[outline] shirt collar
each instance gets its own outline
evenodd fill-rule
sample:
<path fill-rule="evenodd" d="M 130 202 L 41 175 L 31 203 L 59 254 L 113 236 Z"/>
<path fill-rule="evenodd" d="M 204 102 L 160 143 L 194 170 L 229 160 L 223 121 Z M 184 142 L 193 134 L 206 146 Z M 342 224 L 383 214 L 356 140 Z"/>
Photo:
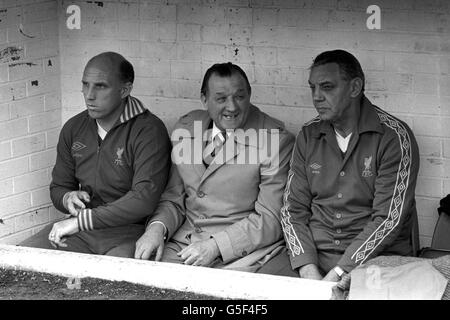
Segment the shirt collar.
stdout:
<path fill-rule="evenodd" d="M 371 132 L 371 131 L 383 133 L 384 132 L 375 106 L 363 95 L 361 99 L 360 108 L 360 114 L 357 127 L 357 133 L 358 135 L 365 132 Z M 329 121 L 320 121 L 320 125 L 316 135 L 318 137 L 322 134 L 326 134 L 334 131 Z"/>
<path fill-rule="evenodd" d="M 216 125 L 214 121 L 213 120 L 213 125 L 211 135 L 211 140 L 213 140 L 217 134 L 219 134 L 221 131 Z M 226 130 L 227 136 L 227 137 L 231 137 L 230 136 L 233 131 L 231 130 Z"/>
<path fill-rule="evenodd" d="M 126 104 L 122 113 L 119 119 L 119 123 L 124 123 L 137 116 L 143 113 L 147 110 L 144 106 L 142 102 L 138 99 L 129 95 L 127 98 Z"/>
<path fill-rule="evenodd" d="M 97 132 L 101 139 L 104 140 L 105 137 L 107 133 L 107 131 L 103 129 L 100 125 L 96 119 L 97 128 Z"/>

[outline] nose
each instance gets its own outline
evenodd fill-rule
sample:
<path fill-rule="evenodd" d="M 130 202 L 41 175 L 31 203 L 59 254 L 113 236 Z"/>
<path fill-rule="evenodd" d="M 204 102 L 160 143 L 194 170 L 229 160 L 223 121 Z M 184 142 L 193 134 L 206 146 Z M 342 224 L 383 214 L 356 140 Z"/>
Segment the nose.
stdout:
<path fill-rule="evenodd" d="M 323 100 L 323 97 L 319 86 L 315 86 L 312 90 L 312 97 L 314 101 L 319 101 Z"/>
<path fill-rule="evenodd" d="M 236 102 L 234 97 L 230 97 L 228 100 L 227 107 L 226 105 L 226 110 L 230 111 L 232 112 L 237 110 L 238 108 L 238 106 Z"/>
<path fill-rule="evenodd" d="M 90 86 L 85 89 L 85 99 L 90 100 L 95 100 L 95 91 L 93 87 L 91 86 Z"/>

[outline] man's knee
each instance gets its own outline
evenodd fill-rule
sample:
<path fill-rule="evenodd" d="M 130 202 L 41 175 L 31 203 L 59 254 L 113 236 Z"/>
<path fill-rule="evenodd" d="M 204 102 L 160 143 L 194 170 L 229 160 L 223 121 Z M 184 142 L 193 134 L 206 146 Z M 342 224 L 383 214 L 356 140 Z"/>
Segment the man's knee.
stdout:
<path fill-rule="evenodd" d="M 54 249 L 50 242 L 48 238 L 48 236 L 53 226 L 53 224 L 49 224 L 37 233 L 26 239 L 20 243 L 19 242 L 19 246 L 38 248 L 45 249 Z"/>
<path fill-rule="evenodd" d="M 176 263 L 180 264 L 183 263 L 183 260 L 176 254 L 182 250 L 181 246 L 178 244 L 173 242 L 169 242 L 165 245 L 161 261 L 162 262 Z"/>
<path fill-rule="evenodd" d="M 134 258 L 135 248 L 135 241 L 131 241 L 117 246 L 111 249 L 105 253 L 105 255 L 110 256 L 126 258 Z"/>

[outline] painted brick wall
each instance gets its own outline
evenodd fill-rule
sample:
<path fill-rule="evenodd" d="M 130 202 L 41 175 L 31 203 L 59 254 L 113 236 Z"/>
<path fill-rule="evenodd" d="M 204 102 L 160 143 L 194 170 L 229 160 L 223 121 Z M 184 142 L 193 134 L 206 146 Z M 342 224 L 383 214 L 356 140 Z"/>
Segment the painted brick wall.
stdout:
<path fill-rule="evenodd" d="M 237 63 L 247 72 L 253 88 L 252 101 L 265 111 L 285 121 L 290 131 L 297 133 L 301 124 L 315 116 L 307 83 L 308 68 L 314 56 L 325 50 L 343 48 L 355 54 L 361 62 L 367 78 L 367 94 L 373 102 L 407 122 L 416 134 L 421 154 L 421 166 L 417 191 L 421 240 L 421 246 L 429 246 L 436 218 L 436 209 L 440 198 L 450 192 L 450 97 L 450 2 L 445 0 L 358 0 L 110 0 L 106 1 L 58 1 L 59 28 L 49 28 L 54 32 L 59 29 L 59 53 L 53 57 L 60 60 L 61 119 L 63 123 L 70 117 L 84 109 L 80 83 L 83 68 L 88 59 L 99 52 L 111 50 L 120 52 L 134 64 L 137 74 L 133 94 L 138 97 L 171 128 L 178 117 L 192 109 L 201 108 L 199 101 L 199 88 L 202 75 L 212 63 L 230 61 Z M 7 139 L 6 146 L 0 143 L 0 172 L 7 171 L 9 176 L 0 186 L 0 197 L 12 192 L 14 177 L 24 175 L 24 156 L 12 157 L 12 140 L 16 139 L 40 148 L 40 131 L 29 131 Z M 12 103 L 7 101 L 8 107 L 0 105 L 0 122 L 8 126 L 4 131 L 8 135 L 22 123 L 33 123 L 28 115 L 12 119 Z M 69 30 L 66 26 L 66 8 L 73 3 L 81 8 L 81 30 Z M 377 4 L 381 9 L 381 30 L 367 30 L 367 6 Z M 12 89 L 0 89 L 1 97 L 23 92 L 22 79 L 12 82 L 10 78 L 5 82 L 18 85 Z M 11 68 L 3 63 L 0 68 L 0 83 L 6 79 L 5 72 Z M 7 38 L 7 32 L 1 28 L 0 41 Z M 29 149 L 17 147 L 15 152 L 22 153 Z M 8 200 L 8 207 L 21 211 Z M 24 111 L 27 107 L 20 106 L 15 109 Z M 39 171 L 33 179 L 39 181 Z M 40 72 L 31 67 L 29 72 Z"/>
<path fill-rule="evenodd" d="M 57 3 L 53 1 L 0 1 L 0 220 L 0 243 L 16 243 L 36 232 L 45 224 L 56 219 L 59 215 L 51 204 L 48 189 L 52 167 L 56 158 L 55 147 L 61 123 L 60 80 L 60 71 L 57 10 Z"/>

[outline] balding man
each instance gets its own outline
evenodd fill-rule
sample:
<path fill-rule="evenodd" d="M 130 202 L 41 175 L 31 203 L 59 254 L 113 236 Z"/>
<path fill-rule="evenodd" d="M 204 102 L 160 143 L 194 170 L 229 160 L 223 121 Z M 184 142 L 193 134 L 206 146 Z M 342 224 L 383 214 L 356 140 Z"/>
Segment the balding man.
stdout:
<path fill-rule="evenodd" d="M 52 174 L 50 189 L 51 198 L 56 208 L 69 216 L 65 219 L 47 227 L 20 245 L 50 249 L 57 248 L 68 251 L 126 257 L 133 257 L 137 239 L 143 234 L 146 217 L 154 210 L 167 181 L 170 164 L 170 153 L 171 145 L 166 128 L 161 120 L 144 107 L 141 101 L 130 95 L 133 86 L 134 76 L 133 66 L 122 55 L 112 52 L 106 52 L 93 57 L 86 65 L 82 80 L 82 89 L 87 109 L 67 121 L 61 131 L 57 148 L 57 159 Z"/>

